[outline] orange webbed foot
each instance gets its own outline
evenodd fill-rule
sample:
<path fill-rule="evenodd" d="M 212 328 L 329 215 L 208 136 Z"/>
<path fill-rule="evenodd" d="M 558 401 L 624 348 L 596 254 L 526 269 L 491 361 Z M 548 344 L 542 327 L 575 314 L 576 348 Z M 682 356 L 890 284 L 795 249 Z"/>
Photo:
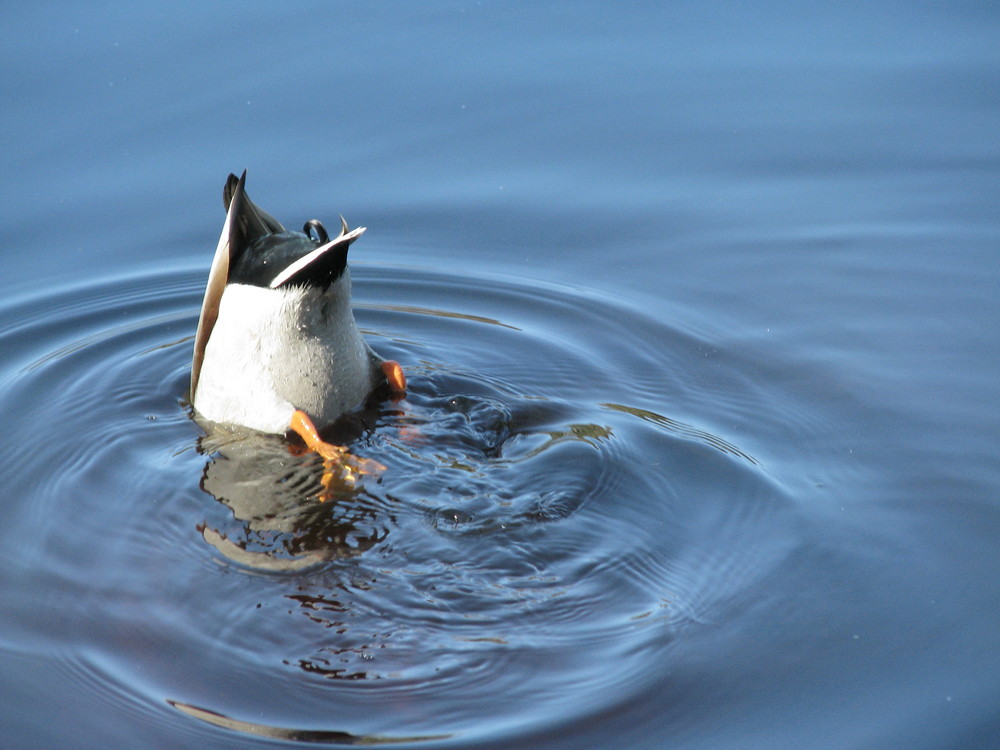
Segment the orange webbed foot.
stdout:
<path fill-rule="evenodd" d="M 321 482 L 324 489 L 319 498 L 324 501 L 329 495 L 331 486 L 335 478 L 340 476 L 348 486 L 353 487 L 361 475 L 377 474 L 386 470 L 385 466 L 376 461 L 355 456 L 344 447 L 331 444 L 322 440 L 313 422 L 305 412 L 296 409 L 289 424 L 290 429 L 300 435 L 309 449 L 317 453 L 323 458 L 324 472 Z"/>
<path fill-rule="evenodd" d="M 380 366 L 381 370 L 385 377 L 394 398 L 399 398 L 405 395 L 406 387 L 406 378 L 402 368 L 398 362 L 391 360 L 386 360 Z"/>

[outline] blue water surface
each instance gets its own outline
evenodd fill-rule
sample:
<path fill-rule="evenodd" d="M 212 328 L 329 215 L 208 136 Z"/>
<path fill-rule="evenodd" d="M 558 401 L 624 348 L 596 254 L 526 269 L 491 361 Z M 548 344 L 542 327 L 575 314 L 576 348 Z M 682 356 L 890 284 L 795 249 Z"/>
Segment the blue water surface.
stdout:
<path fill-rule="evenodd" d="M 1 12 L 0 393 L 3 499 L 0 551 L 0 725 L 9 747 L 262 747 L 389 742 L 413 747 L 648 748 L 994 748 L 1000 702 L 1000 419 L 1000 10 L 993 3 L 512 3 L 455 1 L 417 3 L 8 4 Z M 369 227 L 351 251 L 357 320 L 375 349 L 402 362 L 411 382 L 406 400 L 370 406 L 337 435 L 388 470 L 325 504 L 315 500 L 321 467 L 276 437 L 221 442 L 192 420 L 186 398 L 192 340 L 207 271 L 222 224 L 224 179 L 247 168 L 252 198 L 294 229 L 310 218 Z"/>

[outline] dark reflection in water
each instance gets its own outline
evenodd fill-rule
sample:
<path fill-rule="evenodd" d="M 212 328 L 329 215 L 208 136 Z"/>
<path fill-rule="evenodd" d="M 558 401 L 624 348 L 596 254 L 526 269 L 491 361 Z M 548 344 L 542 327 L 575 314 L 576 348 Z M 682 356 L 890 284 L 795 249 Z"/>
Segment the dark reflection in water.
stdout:
<path fill-rule="evenodd" d="M 205 467 L 201 487 L 230 509 L 233 519 L 221 529 L 206 526 L 201 529 L 205 540 L 234 562 L 259 570 L 300 570 L 328 560 L 360 553 L 384 538 L 385 531 L 372 526 L 376 511 L 364 499 L 361 492 L 341 481 L 328 488 L 322 484 L 323 465 L 300 448 L 274 436 L 250 435 L 227 436 L 219 432 L 200 441 L 200 450 L 212 455 Z"/>

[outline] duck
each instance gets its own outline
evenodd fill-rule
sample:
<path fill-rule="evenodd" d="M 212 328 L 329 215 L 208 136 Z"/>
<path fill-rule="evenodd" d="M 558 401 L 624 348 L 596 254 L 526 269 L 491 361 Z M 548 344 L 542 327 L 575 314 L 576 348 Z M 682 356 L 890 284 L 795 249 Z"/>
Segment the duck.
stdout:
<path fill-rule="evenodd" d="M 387 389 L 392 398 L 401 398 L 406 392 L 406 378 L 398 362 L 380 357 L 368 344 L 357 327 L 351 304 L 351 280 L 347 260 L 348 249 L 366 230 L 365 226 L 350 230 L 342 216 L 340 233 L 331 239 L 320 220 L 305 221 L 302 232 L 290 231 L 248 198 L 245 170 L 240 177 L 230 174 L 222 191 L 226 217 L 209 272 L 194 341 L 190 383 L 190 402 L 197 415 L 211 423 L 277 435 L 298 434 L 308 448 L 329 461 L 352 461 L 346 448 L 323 441 L 320 431 L 363 403 L 379 389 Z M 365 474 L 364 465 L 354 461 L 353 465 Z"/>

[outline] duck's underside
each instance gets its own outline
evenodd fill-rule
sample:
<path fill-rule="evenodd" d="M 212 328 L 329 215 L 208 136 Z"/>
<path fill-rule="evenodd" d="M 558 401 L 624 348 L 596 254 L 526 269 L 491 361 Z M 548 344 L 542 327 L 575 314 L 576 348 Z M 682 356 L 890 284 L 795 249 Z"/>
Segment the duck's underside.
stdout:
<path fill-rule="evenodd" d="M 245 195 L 245 171 L 241 177 L 230 175 L 223 191 L 227 216 L 211 266 L 195 338 L 191 375 L 191 401 L 198 414 L 209 421 L 274 433 L 296 432 L 309 448 L 330 462 L 364 474 L 378 466 L 350 456 L 346 449 L 323 441 L 316 426 L 325 426 L 364 401 L 375 389 L 386 386 L 396 396 L 405 392 L 406 381 L 400 364 L 380 358 L 358 333 L 350 303 L 350 279 L 347 264 L 347 248 L 366 230 L 363 226 L 350 231 L 342 218 L 340 234 L 331 239 L 319 221 L 307 222 L 302 233 L 289 231 Z"/>

